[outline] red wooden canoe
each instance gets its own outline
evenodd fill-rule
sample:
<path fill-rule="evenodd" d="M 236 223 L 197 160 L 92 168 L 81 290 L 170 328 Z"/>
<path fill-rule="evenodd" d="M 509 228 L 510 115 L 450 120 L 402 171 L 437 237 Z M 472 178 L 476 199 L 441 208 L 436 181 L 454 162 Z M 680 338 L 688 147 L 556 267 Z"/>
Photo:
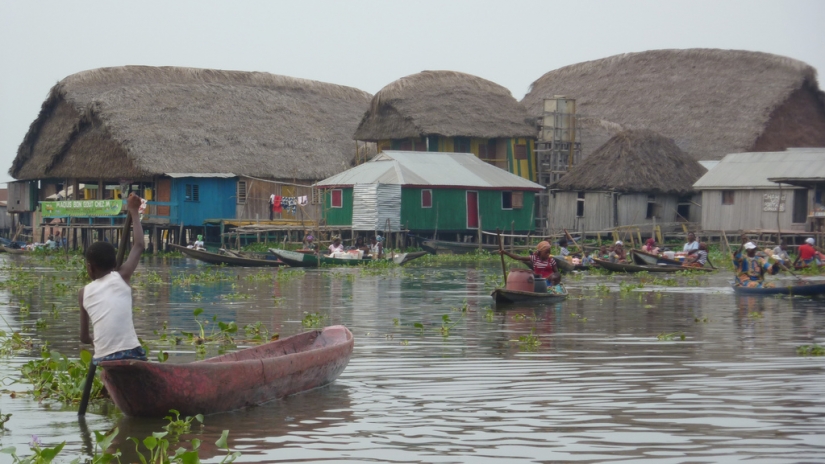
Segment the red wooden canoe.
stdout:
<path fill-rule="evenodd" d="M 103 369 L 102 378 L 114 403 L 128 416 L 147 417 L 165 417 L 171 408 L 180 411 L 182 416 L 224 412 L 260 404 L 292 394 L 326 385 L 334 381 L 347 366 L 354 346 L 352 334 L 345 326 L 332 326 L 323 329 L 303 333 L 255 347 L 198 362 L 183 364 L 169 364 L 129 360 L 107 361 L 100 364 Z"/>

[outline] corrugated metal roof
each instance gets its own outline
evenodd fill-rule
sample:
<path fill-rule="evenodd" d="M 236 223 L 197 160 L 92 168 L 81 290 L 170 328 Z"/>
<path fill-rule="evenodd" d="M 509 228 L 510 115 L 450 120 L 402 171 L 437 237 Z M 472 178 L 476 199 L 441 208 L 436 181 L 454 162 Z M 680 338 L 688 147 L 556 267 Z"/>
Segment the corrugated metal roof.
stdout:
<path fill-rule="evenodd" d="M 183 178 L 187 177 L 198 178 L 232 178 L 237 176 L 232 173 L 166 173 L 167 176 L 174 178 Z"/>
<path fill-rule="evenodd" d="M 716 166 L 719 162 L 719 160 L 699 160 L 698 163 L 704 167 L 708 170 L 709 170 Z"/>
<path fill-rule="evenodd" d="M 487 163 L 470 153 L 419 152 L 399 151 L 384 151 L 369 162 L 348 170 L 317 183 L 318 187 L 376 183 L 452 187 L 505 188 L 543 190 L 542 186 Z"/>
<path fill-rule="evenodd" d="M 814 178 L 825 177 L 825 147 L 816 149 L 792 150 L 781 152 L 760 152 L 728 154 L 693 185 L 696 190 L 710 189 L 738 189 L 761 188 L 777 188 L 777 184 L 768 180 L 770 178 Z"/>

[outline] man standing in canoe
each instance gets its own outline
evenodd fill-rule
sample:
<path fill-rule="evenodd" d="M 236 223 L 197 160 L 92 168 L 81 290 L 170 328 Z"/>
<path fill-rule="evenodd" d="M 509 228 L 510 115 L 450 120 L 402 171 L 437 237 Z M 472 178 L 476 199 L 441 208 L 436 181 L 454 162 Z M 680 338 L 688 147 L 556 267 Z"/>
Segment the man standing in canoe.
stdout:
<path fill-rule="evenodd" d="M 110 243 L 101 241 L 93 243 L 86 251 L 85 255 L 87 272 L 93 281 L 79 291 L 81 342 L 94 345 L 94 355 L 93 362 L 96 366 L 101 361 L 124 359 L 147 360 L 145 352 L 139 342 L 133 325 L 132 290 L 130 286 L 130 279 L 138 264 L 145 246 L 143 232 L 138 211 L 141 204 L 141 198 L 131 193 L 127 200 L 127 214 L 132 215 L 132 224 L 134 241 L 127 260 L 117 269 L 116 250 Z M 94 340 L 90 337 L 89 328 L 90 320 L 94 329 Z"/>
<path fill-rule="evenodd" d="M 552 286 L 551 278 L 553 274 L 560 274 L 556 260 L 550 254 L 551 247 L 550 243 L 546 241 L 542 241 L 537 246 L 536 251 L 527 256 L 522 256 L 513 254 L 500 249 L 500 253 L 514 259 L 531 265 L 533 272 L 542 278 L 548 281 L 548 287 Z"/>
<path fill-rule="evenodd" d="M 771 275 L 778 273 L 779 269 L 779 263 L 772 263 L 767 259 L 756 256 L 756 245 L 748 240 L 746 236 L 742 235 L 742 244 L 736 252 L 733 257 L 735 277 L 735 284 L 739 286 L 757 288 L 761 287 L 765 289 L 774 285 L 764 281 L 764 275 L 767 273 Z"/>

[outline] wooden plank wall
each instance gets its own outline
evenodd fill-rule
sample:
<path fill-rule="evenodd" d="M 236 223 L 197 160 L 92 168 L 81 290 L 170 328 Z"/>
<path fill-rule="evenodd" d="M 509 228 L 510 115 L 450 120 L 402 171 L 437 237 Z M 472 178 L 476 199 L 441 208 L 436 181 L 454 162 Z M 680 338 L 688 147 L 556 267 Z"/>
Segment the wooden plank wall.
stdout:
<path fill-rule="evenodd" d="M 723 230 L 728 231 L 751 230 L 776 230 L 779 226 L 784 231 L 807 231 L 806 223 L 793 223 L 793 189 L 783 187 L 782 192 L 785 196 L 785 211 L 776 212 L 772 211 L 764 212 L 764 194 L 779 194 L 779 189 L 741 190 L 734 190 L 734 205 L 722 205 L 722 190 L 706 190 L 702 192 L 702 211 L 701 220 L 702 228 L 706 230 Z M 777 224 L 777 214 L 780 220 Z"/>
<path fill-rule="evenodd" d="M 273 219 L 319 220 L 321 205 L 311 203 L 312 195 L 311 181 L 302 181 L 290 182 L 290 184 L 299 184 L 303 186 L 290 185 L 241 177 L 239 180 L 246 181 L 247 187 L 247 196 L 245 204 L 237 204 L 237 219 L 269 221 L 269 199 L 271 194 L 278 196 L 307 196 L 309 201 L 307 207 L 299 208 L 295 215 L 285 212 L 275 214 Z"/>

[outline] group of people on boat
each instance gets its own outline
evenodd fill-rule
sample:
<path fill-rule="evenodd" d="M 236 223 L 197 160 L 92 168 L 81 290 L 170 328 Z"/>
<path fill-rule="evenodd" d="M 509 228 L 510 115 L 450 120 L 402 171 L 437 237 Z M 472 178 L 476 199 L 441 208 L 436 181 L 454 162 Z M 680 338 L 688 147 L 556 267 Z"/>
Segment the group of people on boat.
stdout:
<path fill-rule="evenodd" d="M 370 237 L 369 243 L 365 243 L 363 236 L 357 236 L 353 245 L 349 247 L 345 247 L 340 236 L 337 235 L 332 237 L 331 243 L 327 249 L 327 256 L 332 257 L 337 253 L 345 253 L 349 251 L 362 251 L 364 257 L 380 258 L 384 258 L 384 237 L 377 235 Z M 306 232 L 304 237 L 303 248 L 306 250 L 318 250 L 318 246 L 315 242 L 314 237 L 311 233 Z"/>

